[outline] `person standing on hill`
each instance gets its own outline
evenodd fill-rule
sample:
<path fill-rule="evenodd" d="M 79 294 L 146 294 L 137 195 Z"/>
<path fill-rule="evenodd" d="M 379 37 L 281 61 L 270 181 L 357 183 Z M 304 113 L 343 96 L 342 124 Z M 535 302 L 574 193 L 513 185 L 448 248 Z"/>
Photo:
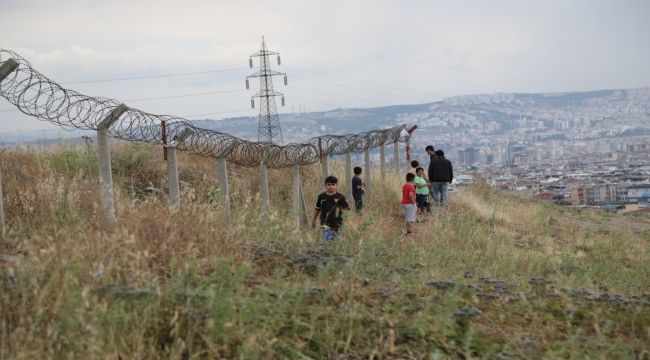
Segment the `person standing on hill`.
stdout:
<path fill-rule="evenodd" d="M 339 236 L 340 227 L 344 224 L 342 214 L 344 210 L 351 210 L 343 194 L 337 192 L 337 187 L 338 179 L 332 175 L 325 178 L 325 191 L 318 196 L 312 221 L 312 228 L 316 228 L 316 219 L 320 216 L 320 223 L 323 228 L 322 238 L 330 242 Z"/>
<path fill-rule="evenodd" d="M 410 172 L 406 174 L 406 182 L 402 186 L 402 198 L 400 204 L 404 210 L 405 216 L 405 220 L 406 236 L 411 236 L 415 235 L 413 229 L 413 225 L 416 221 L 417 214 L 416 199 L 416 189 L 413 182 L 414 182 L 415 176 L 414 174 Z"/>
<path fill-rule="evenodd" d="M 453 180 L 453 168 L 451 162 L 447 159 L 446 159 L 442 150 L 435 151 L 436 157 L 430 163 L 428 171 L 429 179 L 431 183 L 431 187 L 433 194 L 433 202 L 437 205 L 443 206 L 442 205 L 446 204 L 448 197 L 448 184 L 451 184 Z"/>
<path fill-rule="evenodd" d="M 356 167 L 353 169 L 354 175 L 352 181 L 352 194 L 355 204 L 355 209 L 357 214 L 361 214 L 363 206 L 363 197 L 365 190 L 365 184 L 360 177 L 362 173 L 362 167 Z"/>

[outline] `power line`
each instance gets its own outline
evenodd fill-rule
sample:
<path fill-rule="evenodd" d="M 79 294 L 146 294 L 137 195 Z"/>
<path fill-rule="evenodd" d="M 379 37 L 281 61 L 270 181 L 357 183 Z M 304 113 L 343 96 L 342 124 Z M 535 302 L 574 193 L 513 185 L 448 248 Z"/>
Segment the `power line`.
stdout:
<path fill-rule="evenodd" d="M 250 109 L 240 109 L 238 110 L 224 111 L 218 112 L 202 113 L 198 114 L 180 115 L 180 117 L 185 118 L 201 116 L 214 115 L 216 115 L 228 113 L 238 113 L 250 111 Z"/>
<path fill-rule="evenodd" d="M 326 106 L 330 106 L 334 108 L 339 108 L 341 107 L 333 104 L 310 100 L 300 98 L 296 98 L 294 95 L 292 98 L 298 100 L 311 103 L 318 104 Z"/>
<path fill-rule="evenodd" d="M 219 91 L 199 93 L 176 95 L 156 97 L 135 99 L 123 100 L 126 102 L 133 102 L 144 101 L 159 100 L 177 98 L 188 97 L 201 96 L 219 94 L 232 93 L 243 92 L 246 90 L 222 90 L 224 91 Z"/>
<path fill-rule="evenodd" d="M 299 68 L 287 66 L 287 68 L 317 74 L 326 76 L 334 78 L 341 80 L 352 82 L 359 82 L 364 83 L 375 86 L 379 86 L 396 90 L 405 91 L 414 93 L 418 93 L 423 95 L 434 96 L 444 96 L 440 94 L 436 94 L 409 89 L 406 89 L 392 86 L 378 83 L 361 80 L 355 79 L 351 79 L 338 76 L 316 71 Z"/>
<path fill-rule="evenodd" d="M 296 75 L 295 78 L 301 78 L 306 80 L 328 84 L 336 86 L 349 88 L 355 90 L 361 90 L 365 92 L 371 92 L 377 94 L 384 95 L 401 97 L 403 98 L 416 99 L 415 97 L 398 94 L 383 92 L 374 90 L 370 90 L 363 88 L 348 85 L 340 84 L 322 80 L 319 80 L 307 77 Z M 431 102 L 431 99 L 427 99 L 417 98 L 418 102 Z"/>
<path fill-rule="evenodd" d="M 332 96 L 342 97 L 350 99 L 351 98 L 355 99 L 372 103 L 381 103 L 374 100 L 373 100 L 357 97 L 339 94 L 325 91 L 315 90 L 294 86 L 291 87 L 293 88 L 310 92 L 318 92 L 323 94 L 334 95 Z M 337 107 L 341 107 L 339 106 L 334 106 Z"/>
<path fill-rule="evenodd" d="M 229 72 L 246 70 L 246 68 L 238 68 L 234 69 L 226 69 L 205 71 L 199 72 L 179 73 L 152 75 L 134 77 L 114 78 L 105 79 L 87 80 L 67 82 L 60 83 L 64 85 L 71 84 L 80 84 L 91 83 L 108 82 L 121 81 L 138 80 L 145 79 L 162 78 L 175 77 L 195 75 L 200 75 L 214 73 Z"/>

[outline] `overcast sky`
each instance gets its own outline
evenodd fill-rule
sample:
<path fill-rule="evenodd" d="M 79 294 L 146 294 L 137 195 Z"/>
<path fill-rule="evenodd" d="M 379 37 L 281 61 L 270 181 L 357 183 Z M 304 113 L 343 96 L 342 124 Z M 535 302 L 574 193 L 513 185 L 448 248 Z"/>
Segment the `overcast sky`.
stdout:
<path fill-rule="evenodd" d="M 109 97 L 150 113 L 177 115 L 188 119 L 223 118 L 258 115 L 259 109 L 250 109 L 250 98 L 259 88 L 259 81 L 251 81 L 251 90 L 245 89 L 245 77 L 258 69 L 248 67 L 249 56 L 259 51 L 263 35 L 269 50 L 281 53 L 281 66 L 272 58 L 273 70 L 287 73 L 289 86 L 284 86 L 282 77 L 274 77 L 274 88 L 285 94 L 286 107 L 277 102 L 279 113 L 426 103 L 457 95 L 503 92 L 562 92 L 650 86 L 650 0 L 542 0 L 528 1 L 466 0 L 395 0 L 276 0 L 272 1 L 172 0 L 57 0 L 0 0 L 0 48 L 13 50 L 29 61 L 36 70 L 67 88 L 86 95 Z M 45 128 L 48 123 L 23 115 L 4 99 L 0 97 L 0 132 Z"/>

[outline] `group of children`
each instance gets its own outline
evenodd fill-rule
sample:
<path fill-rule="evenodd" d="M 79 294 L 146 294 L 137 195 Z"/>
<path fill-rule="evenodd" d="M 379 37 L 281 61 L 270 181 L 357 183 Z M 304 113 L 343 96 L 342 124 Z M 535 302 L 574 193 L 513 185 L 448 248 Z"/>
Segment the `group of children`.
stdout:
<path fill-rule="evenodd" d="M 337 191 L 338 178 L 329 175 L 324 181 L 325 191 L 318 195 L 312 221 L 312 227 L 316 228 L 316 221 L 319 217 L 322 233 L 323 240 L 331 241 L 336 238 L 343 223 L 342 212 L 351 209 L 344 195 Z M 413 225 L 416 221 L 418 213 L 423 214 L 432 212 L 428 200 L 430 183 L 423 168 L 416 161 L 412 161 L 411 166 L 415 168 L 415 174 L 411 172 L 406 174 L 406 182 L 402 187 L 402 198 L 400 203 L 405 213 L 406 236 L 414 236 Z M 365 183 L 361 180 L 362 167 L 355 167 L 352 182 L 352 195 L 354 200 L 356 213 L 361 213 L 363 206 L 363 195 L 365 191 Z"/>
<path fill-rule="evenodd" d="M 432 214 L 431 205 L 429 199 L 431 183 L 423 167 L 419 166 L 419 162 L 415 160 L 411 162 L 411 167 L 415 169 L 415 173 L 410 172 L 406 174 L 405 182 L 402 186 L 402 199 L 400 203 L 404 210 L 405 216 L 405 220 L 406 236 L 412 236 L 416 234 L 413 230 L 413 225 L 417 220 L 417 215 Z"/>

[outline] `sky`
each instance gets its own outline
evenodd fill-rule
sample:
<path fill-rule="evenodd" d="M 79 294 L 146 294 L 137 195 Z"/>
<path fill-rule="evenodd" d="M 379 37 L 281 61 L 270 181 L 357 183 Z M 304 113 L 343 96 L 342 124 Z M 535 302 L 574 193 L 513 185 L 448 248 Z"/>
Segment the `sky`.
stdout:
<path fill-rule="evenodd" d="M 650 0 L 276 0 L 272 1 L 252 0 L 105 0 L 0 0 L 0 48 L 17 52 L 39 72 L 64 87 L 86 95 L 111 98 L 148 113 L 174 115 L 191 120 L 257 116 L 260 107 L 251 108 L 250 99 L 259 88 L 259 78 L 250 79 L 250 90 L 245 87 L 246 76 L 258 71 L 258 57 L 249 69 L 249 57 L 260 50 L 263 36 L 268 50 L 280 53 L 281 64 L 271 57 L 272 70 L 287 74 L 286 87 L 282 76 L 273 77 L 273 88 L 285 95 L 285 107 L 276 99 L 281 122 L 282 114 L 435 102 L 451 96 L 504 92 L 561 92 L 650 87 Z M 50 123 L 24 115 L 0 96 L 0 133 L 56 128 Z"/>

